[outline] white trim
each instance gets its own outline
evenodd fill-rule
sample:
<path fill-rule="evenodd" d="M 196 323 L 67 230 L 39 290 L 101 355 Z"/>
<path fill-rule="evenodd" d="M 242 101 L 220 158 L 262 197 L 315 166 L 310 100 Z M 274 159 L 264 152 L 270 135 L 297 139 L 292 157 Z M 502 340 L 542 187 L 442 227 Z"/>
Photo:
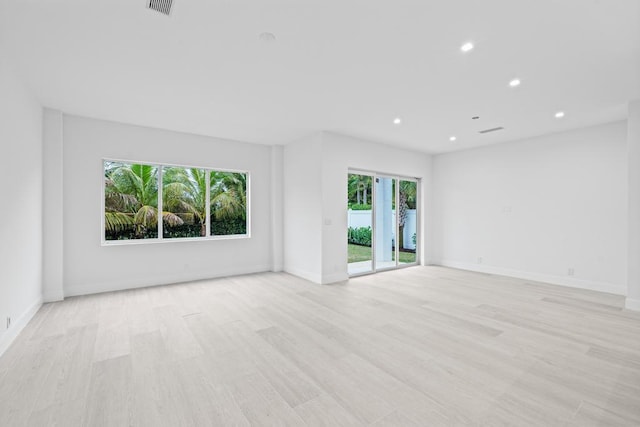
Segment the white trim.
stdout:
<path fill-rule="evenodd" d="M 164 238 L 164 220 L 163 213 L 164 205 L 163 198 L 164 184 L 163 180 L 164 172 L 164 165 L 158 165 L 157 168 L 157 215 L 157 239 L 162 242 Z M 106 234 L 106 229 L 102 232 Z M 145 238 L 140 240 L 146 240 Z"/>
<path fill-rule="evenodd" d="M 346 281 L 350 278 L 348 273 L 340 272 L 341 273 L 337 273 L 329 275 L 323 275 L 322 282 L 320 282 L 324 285 L 329 284 Z"/>
<path fill-rule="evenodd" d="M 316 284 L 322 284 L 322 278 L 320 275 L 303 270 L 286 266 L 284 268 L 284 272 L 288 273 L 294 276 L 296 276 Z"/>
<path fill-rule="evenodd" d="M 163 244 L 179 242 L 210 241 L 220 240 L 241 239 L 247 239 L 252 236 L 245 234 L 240 235 L 223 235 L 203 236 L 191 237 L 169 238 L 157 239 L 159 238 L 147 239 L 114 240 L 108 240 L 102 243 L 102 246 L 117 246 L 143 244 Z"/>
<path fill-rule="evenodd" d="M 176 164 L 168 162 L 141 161 L 129 159 L 120 159 L 108 157 L 103 157 L 102 160 L 104 169 L 104 161 L 114 162 L 121 163 L 138 164 L 161 167 L 159 166 L 174 167 L 188 168 L 201 169 L 206 169 L 221 172 L 244 173 L 250 173 L 247 170 L 233 169 L 215 167 L 211 166 L 195 165 Z"/>
<path fill-rule="evenodd" d="M 179 165 L 167 163 L 146 162 L 131 160 L 122 160 L 110 158 L 101 158 L 101 178 L 102 182 L 101 187 L 101 226 L 100 235 L 101 246 L 115 246 L 137 244 L 149 244 L 164 243 L 168 241 L 175 242 L 183 242 L 251 238 L 251 172 L 244 170 L 238 170 L 208 167 Z M 110 162 L 128 164 L 138 164 L 158 167 L 157 168 L 158 189 L 157 194 L 158 199 L 157 204 L 158 218 L 156 238 L 121 240 L 106 240 L 105 235 L 105 222 L 104 218 L 105 208 L 105 193 L 104 170 L 105 162 Z M 185 238 L 165 238 L 163 235 L 163 181 L 164 167 L 174 167 L 200 169 L 205 170 L 206 190 L 206 236 L 197 236 Z M 245 215 L 245 226 L 246 234 L 222 235 L 211 235 L 210 213 L 210 175 L 211 171 L 220 172 L 240 173 L 245 175 L 245 194 L 246 198 Z"/>
<path fill-rule="evenodd" d="M 422 178 L 414 177 L 410 177 L 394 174 L 389 175 L 377 172 L 349 168 L 347 172 L 347 182 L 349 175 L 355 175 L 370 176 L 372 180 L 371 211 L 372 234 L 371 239 L 372 267 L 370 271 L 365 271 L 352 274 L 347 273 L 347 279 L 332 279 L 334 277 L 340 277 L 336 274 L 328 277 L 331 279 L 326 279 L 320 283 L 332 283 L 344 280 L 348 280 L 349 277 L 353 277 L 387 271 L 420 264 L 420 248 L 422 240 L 420 233 L 421 233 L 421 213 L 420 202 L 423 200 L 420 194 Z M 396 207 L 395 236 L 396 236 L 395 249 L 395 266 L 379 268 L 376 268 L 376 219 L 377 203 L 376 199 L 378 182 L 378 178 L 392 179 L 395 183 L 394 199 Z M 400 252 L 398 243 L 399 237 L 399 217 L 398 213 L 400 184 L 401 181 L 414 182 L 416 186 L 416 247 L 415 251 L 416 261 L 412 263 L 399 263 L 399 257 Z M 333 280 L 329 282 L 326 280 Z"/>
<path fill-rule="evenodd" d="M 640 311 L 640 299 L 634 299 L 627 297 L 625 301 L 625 308 L 629 310 L 638 311 Z"/>
<path fill-rule="evenodd" d="M 102 282 L 79 286 L 65 287 L 65 297 L 87 295 L 108 292 L 119 291 L 157 286 L 206 280 L 212 280 L 217 278 L 250 274 L 270 271 L 271 265 L 263 265 L 251 266 L 240 269 L 219 270 L 212 274 L 197 274 L 186 278 L 184 273 L 178 273 L 170 275 L 164 275 L 161 280 L 155 279 L 152 282 L 147 279 L 128 281 Z"/>
<path fill-rule="evenodd" d="M 210 184 L 211 170 L 207 169 L 205 171 L 206 190 L 205 193 L 205 233 L 207 237 L 211 235 L 211 202 L 210 198 L 211 192 Z"/>
<path fill-rule="evenodd" d="M 540 273 L 529 272 L 500 267 L 483 265 L 447 260 L 443 260 L 439 262 L 436 261 L 432 264 L 448 267 L 490 274 L 513 277 L 525 280 L 529 280 L 557 285 L 596 291 L 621 295 L 626 295 L 626 286 L 603 282 L 594 281 Z"/>
<path fill-rule="evenodd" d="M 245 174 L 245 191 L 246 203 L 245 212 L 246 216 L 245 221 L 245 228 L 246 234 L 242 235 L 250 239 L 252 229 L 251 220 L 252 214 L 251 216 L 252 194 L 251 196 L 252 189 L 251 182 L 252 178 L 252 174 L 248 171 L 240 172 Z"/>
<path fill-rule="evenodd" d="M 13 322 L 10 328 L 0 335 L 0 357 L 6 351 L 24 328 L 35 315 L 42 305 L 42 299 L 38 298 L 30 307 Z"/>

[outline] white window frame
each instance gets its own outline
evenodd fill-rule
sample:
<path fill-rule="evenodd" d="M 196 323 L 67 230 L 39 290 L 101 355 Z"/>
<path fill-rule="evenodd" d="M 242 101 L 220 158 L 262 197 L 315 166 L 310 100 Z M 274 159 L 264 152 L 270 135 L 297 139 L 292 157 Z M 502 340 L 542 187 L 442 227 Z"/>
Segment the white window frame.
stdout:
<path fill-rule="evenodd" d="M 101 158 L 101 216 L 101 246 L 113 246 L 181 242 L 191 242 L 225 240 L 238 239 L 246 239 L 251 238 L 251 173 L 246 170 L 242 170 L 196 165 L 189 165 L 132 160 L 128 160 L 111 158 Z M 128 164 L 140 164 L 158 167 L 158 172 L 157 176 L 158 182 L 158 210 L 159 214 L 158 223 L 158 237 L 145 239 L 113 240 L 107 240 L 105 234 L 105 189 L 104 168 L 105 162 L 114 162 Z M 187 237 L 175 238 L 163 238 L 162 202 L 162 187 L 163 167 L 174 167 L 204 169 L 206 177 L 206 236 Z M 221 235 L 211 235 L 210 190 L 210 171 L 237 173 L 245 174 L 246 178 L 246 234 Z"/>

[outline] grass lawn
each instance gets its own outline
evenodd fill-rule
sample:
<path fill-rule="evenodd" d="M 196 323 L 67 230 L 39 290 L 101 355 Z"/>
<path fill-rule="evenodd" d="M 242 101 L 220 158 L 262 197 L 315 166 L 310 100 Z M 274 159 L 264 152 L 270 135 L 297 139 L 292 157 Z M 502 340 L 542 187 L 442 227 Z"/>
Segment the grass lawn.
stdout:
<path fill-rule="evenodd" d="M 348 244 L 348 261 L 349 263 L 365 261 L 371 260 L 371 248 L 363 246 Z M 400 259 L 400 263 L 412 263 L 416 261 L 416 254 L 408 252 L 399 252 Z"/>

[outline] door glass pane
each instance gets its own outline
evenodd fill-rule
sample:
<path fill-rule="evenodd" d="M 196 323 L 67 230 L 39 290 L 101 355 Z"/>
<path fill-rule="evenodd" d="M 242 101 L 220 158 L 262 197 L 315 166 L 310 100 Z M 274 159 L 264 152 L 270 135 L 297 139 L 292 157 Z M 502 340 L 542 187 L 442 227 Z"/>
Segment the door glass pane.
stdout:
<path fill-rule="evenodd" d="M 372 259 L 372 216 L 373 180 L 372 176 L 359 174 L 348 174 L 348 233 L 347 237 L 348 243 L 348 271 L 350 275 L 369 272 L 373 270 Z"/>
<path fill-rule="evenodd" d="M 375 268 L 380 269 L 396 267 L 395 250 L 395 232 L 396 228 L 395 221 L 395 179 L 384 177 L 377 177 L 375 190 L 376 194 L 375 203 Z"/>
<path fill-rule="evenodd" d="M 411 181 L 400 180 L 399 189 L 399 204 L 398 213 L 399 217 L 398 222 L 399 234 L 398 238 L 399 258 L 399 264 L 416 263 L 417 233 L 417 182 Z"/>

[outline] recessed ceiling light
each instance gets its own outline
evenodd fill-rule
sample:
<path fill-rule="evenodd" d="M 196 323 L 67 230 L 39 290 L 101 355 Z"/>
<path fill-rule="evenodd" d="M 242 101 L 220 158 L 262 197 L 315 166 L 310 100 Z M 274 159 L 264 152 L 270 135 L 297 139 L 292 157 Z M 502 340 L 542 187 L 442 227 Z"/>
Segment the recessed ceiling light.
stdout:
<path fill-rule="evenodd" d="M 560 112 L 556 112 L 555 115 L 556 118 L 563 118 L 565 115 L 566 114 L 562 111 L 558 111 Z"/>
<path fill-rule="evenodd" d="M 400 117 L 396 117 L 393 121 L 394 124 L 396 125 L 400 125 L 402 123 L 402 119 Z"/>
<path fill-rule="evenodd" d="M 509 86 L 512 87 L 516 87 L 520 85 L 521 83 L 520 79 L 516 78 L 514 78 L 509 82 Z"/>
<path fill-rule="evenodd" d="M 452 142 L 456 141 L 457 137 L 456 139 L 456 136 L 451 136 L 450 135 L 449 140 Z"/>
<path fill-rule="evenodd" d="M 461 51 L 463 52 L 467 52 L 471 51 L 474 47 L 473 43 L 469 42 L 465 42 L 460 48 Z"/>
<path fill-rule="evenodd" d="M 276 40 L 276 36 L 272 33 L 268 32 L 264 32 L 258 35 L 260 40 L 267 43 L 272 42 L 273 42 Z"/>

